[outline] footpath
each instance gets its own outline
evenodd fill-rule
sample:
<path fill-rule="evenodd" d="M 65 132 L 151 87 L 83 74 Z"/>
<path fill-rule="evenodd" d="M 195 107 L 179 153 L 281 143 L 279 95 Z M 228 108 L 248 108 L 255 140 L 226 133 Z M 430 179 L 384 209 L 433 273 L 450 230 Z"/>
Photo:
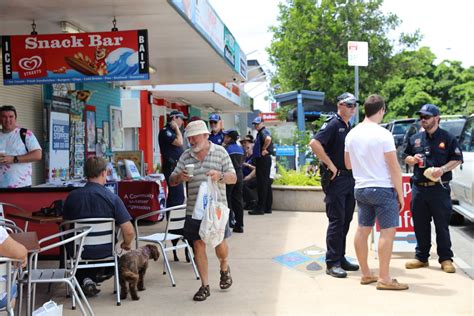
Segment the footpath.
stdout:
<path fill-rule="evenodd" d="M 234 284 L 228 291 L 219 290 L 219 267 L 212 249 L 208 250 L 211 295 L 205 302 L 193 302 L 192 297 L 201 284 L 194 277 L 191 265 L 185 262 L 184 252 L 179 254 L 181 261 L 171 263 L 177 285 L 173 289 L 167 275 L 162 274 L 163 264 L 161 258 L 156 262 L 150 262 L 145 281 L 146 291 L 139 293 L 140 301 L 124 300 L 121 306 L 116 306 L 112 279 L 101 285 L 102 293 L 89 300 L 97 315 L 308 315 L 474 315 L 474 281 L 459 269 L 455 274 L 444 273 L 438 265 L 436 254 L 432 253 L 429 268 L 410 270 L 404 268 L 405 262 L 412 258 L 412 254 L 394 254 L 391 265 L 393 276 L 401 282 L 409 284 L 410 289 L 406 291 L 377 291 L 374 284 L 360 286 L 360 272 L 350 272 L 347 279 L 336 279 L 325 274 L 324 260 L 325 236 L 327 221 L 324 213 L 275 212 L 262 216 L 245 216 L 245 234 L 233 234 L 230 240 L 230 262 Z M 66 299 L 63 288 L 57 286 L 48 294 L 46 288 L 38 286 L 37 304 L 44 302 L 50 297 L 64 305 L 64 315 L 80 315 L 79 311 L 70 310 L 70 299 Z M 353 241 L 356 225 L 356 213 L 347 240 L 347 255 L 355 260 Z M 369 255 L 369 263 L 376 274 L 378 263 L 372 250 Z M 145 228 L 153 231 L 153 225 Z"/>

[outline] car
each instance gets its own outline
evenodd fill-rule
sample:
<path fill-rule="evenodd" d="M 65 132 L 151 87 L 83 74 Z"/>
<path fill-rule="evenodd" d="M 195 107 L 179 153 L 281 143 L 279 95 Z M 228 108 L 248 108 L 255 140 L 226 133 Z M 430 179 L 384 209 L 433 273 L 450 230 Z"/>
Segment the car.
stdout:
<path fill-rule="evenodd" d="M 392 134 L 394 138 L 395 142 L 395 146 L 397 146 L 401 144 L 408 128 L 418 119 L 415 118 L 409 118 L 405 119 L 400 119 L 394 120 L 388 123 L 386 127 Z"/>
<path fill-rule="evenodd" d="M 464 163 L 453 171 L 453 178 L 451 183 L 453 206 L 454 212 L 451 221 L 452 224 L 462 224 L 464 217 L 474 222 L 474 115 L 471 115 L 466 121 L 460 135 L 459 142 L 463 155 Z"/>
<path fill-rule="evenodd" d="M 411 168 L 404 163 L 405 156 L 404 152 L 409 139 L 415 134 L 419 132 L 421 128 L 420 120 L 416 120 L 412 125 L 408 127 L 405 134 L 402 139 L 398 144 L 396 143 L 397 156 L 399 163 L 401 167 L 403 172 L 411 172 Z M 459 140 L 460 135 L 465 123 L 467 118 L 462 115 L 446 115 L 440 117 L 439 127 L 446 130 L 455 136 Z"/>

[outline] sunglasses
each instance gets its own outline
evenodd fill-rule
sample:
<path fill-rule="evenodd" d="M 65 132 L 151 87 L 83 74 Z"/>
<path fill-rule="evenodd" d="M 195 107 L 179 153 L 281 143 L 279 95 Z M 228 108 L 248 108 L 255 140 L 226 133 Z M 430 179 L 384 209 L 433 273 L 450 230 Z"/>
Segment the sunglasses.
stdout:
<path fill-rule="evenodd" d="M 348 108 L 354 108 L 358 105 L 356 103 L 352 104 L 349 104 L 345 103 L 344 105 Z"/>
<path fill-rule="evenodd" d="M 420 118 L 420 120 L 428 120 L 434 116 L 426 115 L 422 115 L 418 118 Z"/>
<path fill-rule="evenodd" d="M 214 121 L 212 121 L 208 122 L 212 125 L 213 124 L 218 124 L 218 122 Z"/>

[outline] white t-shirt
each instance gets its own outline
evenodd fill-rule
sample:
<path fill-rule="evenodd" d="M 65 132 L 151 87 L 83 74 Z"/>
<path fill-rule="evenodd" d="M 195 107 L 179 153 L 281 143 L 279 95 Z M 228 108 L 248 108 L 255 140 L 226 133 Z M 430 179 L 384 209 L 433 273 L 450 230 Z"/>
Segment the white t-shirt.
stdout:
<path fill-rule="evenodd" d="M 31 178 L 32 172 L 32 163 L 13 163 L 11 164 L 0 164 L 0 188 L 15 188 L 29 186 L 32 184 Z M 27 152 L 25 145 L 21 139 L 20 134 L 20 128 L 16 127 L 12 132 L 6 133 L 0 132 L 0 151 L 5 151 L 7 156 L 18 156 L 25 155 Z M 28 130 L 25 138 L 26 146 L 30 152 L 41 148 L 37 140 L 32 131 Z"/>
<path fill-rule="evenodd" d="M 385 161 L 384 154 L 396 150 L 393 136 L 388 130 L 374 123 L 360 123 L 347 134 L 345 141 L 345 152 L 348 152 L 351 160 L 353 176 L 355 180 L 355 188 L 378 187 L 383 187 L 388 188 L 393 187 L 388 166 Z"/>

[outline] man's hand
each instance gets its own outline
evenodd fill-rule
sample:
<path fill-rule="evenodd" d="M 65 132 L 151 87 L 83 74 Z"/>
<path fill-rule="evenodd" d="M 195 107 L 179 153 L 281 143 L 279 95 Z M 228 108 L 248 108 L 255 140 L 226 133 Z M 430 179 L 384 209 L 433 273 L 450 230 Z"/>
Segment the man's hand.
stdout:
<path fill-rule="evenodd" d="M 3 164 L 12 164 L 13 162 L 14 157 L 12 156 L 4 155 L 0 155 L 0 163 Z"/>
<path fill-rule="evenodd" d="M 401 212 L 404 208 L 404 204 L 405 202 L 403 196 L 398 196 L 399 211 L 400 210 Z"/>
<path fill-rule="evenodd" d="M 413 166 L 418 163 L 418 162 L 423 160 L 423 156 L 420 154 L 415 154 L 414 156 L 410 156 L 406 157 L 405 161 L 408 165 Z"/>
<path fill-rule="evenodd" d="M 179 172 L 178 176 L 181 182 L 187 182 L 193 178 L 193 177 L 188 174 L 186 169 L 185 169 L 180 173 Z"/>
<path fill-rule="evenodd" d="M 206 173 L 206 177 L 207 176 L 211 177 L 211 180 L 215 182 L 216 182 L 221 178 L 222 172 L 215 170 L 210 170 Z"/>
<path fill-rule="evenodd" d="M 440 178 L 444 173 L 443 169 L 441 167 L 437 167 L 433 169 L 432 176 L 435 178 Z"/>
<path fill-rule="evenodd" d="M 337 174 L 338 170 L 334 164 L 330 164 L 332 165 L 328 166 L 328 168 L 332 173 L 331 181 L 332 180 L 337 176 Z"/>
<path fill-rule="evenodd" d="M 175 130 L 179 128 L 177 124 L 173 119 L 170 123 L 171 128 Z"/>
<path fill-rule="evenodd" d="M 125 241 L 123 241 L 120 246 L 121 248 L 127 251 L 131 250 L 131 245 L 129 243 L 125 243 Z"/>

